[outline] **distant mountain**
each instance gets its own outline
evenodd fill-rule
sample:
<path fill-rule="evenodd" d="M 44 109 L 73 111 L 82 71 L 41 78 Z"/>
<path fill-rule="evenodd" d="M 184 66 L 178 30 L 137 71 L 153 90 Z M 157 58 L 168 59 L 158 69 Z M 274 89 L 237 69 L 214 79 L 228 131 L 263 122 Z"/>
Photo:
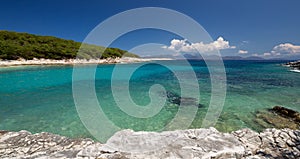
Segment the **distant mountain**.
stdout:
<path fill-rule="evenodd" d="M 161 54 L 162 55 L 157 55 L 145 56 L 141 56 L 141 58 L 166 58 L 175 59 L 173 56 Z"/>
<path fill-rule="evenodd" d="M 279 58 L 272 58 L 272 60 L 281 60 L 294 61 L 300 60 L 300 55 L 293 55 L 295 56 L 290 56 Z"/>
<path fill-rule="evenodd" d="M 264 60 L 266 59 L 256 56 L 252 56 L 243 58 L 245 60 Z"/>
<path fill-rule="evenodd" d="M 294 56 L 282 58 L 270 58 L 266 59 L 258 56 L 251 56 L 247 57 L 235 56 L 226 56 L 222 57 L 222 60 L 269 60 L 286 61 L 291 61 L 300 60 L 300 56 Z M 202 56 L 197 54 L 193 54 L 185 53 L 186 54 L 182 54 L 182 56 L 171 56 L 170 54 L 164 55 L 150 56 L 152 57 L 169 58 L 178 59 L 182 59 L 199 60 L 203 60 L 203 58 Z M 220 59 L 220 56 L 214 55 L 206 55 L 205 58 L 207 60 L 215 60 Z"/>
<path fill-rule="evenodd" d="M 287 61 L 289 59 L 281 58 L 271 58 L 267 60 L 278 61 Z"/>
<path fill-rule="evenodd" d="M 265 60 L 265 59 L 260 57 L 254 56 L 247 57 L 235 56 L 225 56 L 223 57 L 222 58 L 224 60 Z M 187 59 L 203 59 L 200 55 L 184 54 L 183 56 Z M 211 60 L 218 59 L 220 58 L 219 56 L 215 55 L 208 55 L 210 56 L 206 56 L 205 59 Z"/>
<path fill-rule="evenodd" d="M 190 54 L 184 54 L 183 57 L 187 59 L 203 59 L 200 55 Z"/>
<path fill-rule="evenodd" d="M 25 33 L 20 33 L 8 31 L 0 31 L 0 59 L 12 60 L 16 60 L 20 58 L 27 59 L 39 58 L 50 59 L 65 59 L 82 58 L 86 59 L 107 58 L 112 57 L 112 58 L 125 56 L 130 57 L 139 57 L 136 55 L 128 52 L 117 48 L 106 48 L 99 46 L 95 45 L 85 44 L 71 40 L 67 40 L 50 36 L 41 36 Z M 78 53 L 79 48 L 80 52 Z"/>
<path fill-rule="evenodd" d="M 285 57 L 277 58 L 267 58 L 267 59 L 257 56 L 242 57 L 240 56 L 224 56 L 223 55 L 222 60 L 264 60 L 281 61 L 293 61 L 300 60 L 300 55 L 298 56 Z M 172 56 L 168 55 L 154 56 L 157 57 L 163 57 L 177 59 L 183 59 L 198 60 L 203 60 L 203 57 L 200 55 L 195 55 L 186 53 L 181 56 Z M 214 55 L 206 55 L 205 58 L 207 60 L 215 60 L 220 59 L 220 56 Z"/>
<path fill-rule="evenodd" d="M 192 54 L 186 53 L 181 56 L 176 56 L 166 55 L 154 56 L 157 57 L 162 57 L 178 59 L 182 59 L 185 58 L 183 59 L 199 60 L 203 60 L 203 57 L 202 56 L 197 54 Z M 267 60 L 265 59 L 260 57 L 254 56 L 247 57 L 235 56 L 225 56 L 221 58 L 223 59 L 221 60 Z M 214 55 L 206 55 L 205 58 L 207 60 L 215 60 L 220 59 L 220 56 Z"/>
<path fill-rule="evenodd" d="M 224 60 L 243 60 L 243 57 L 237 56 L 226 56 L 221 58 Z"/>

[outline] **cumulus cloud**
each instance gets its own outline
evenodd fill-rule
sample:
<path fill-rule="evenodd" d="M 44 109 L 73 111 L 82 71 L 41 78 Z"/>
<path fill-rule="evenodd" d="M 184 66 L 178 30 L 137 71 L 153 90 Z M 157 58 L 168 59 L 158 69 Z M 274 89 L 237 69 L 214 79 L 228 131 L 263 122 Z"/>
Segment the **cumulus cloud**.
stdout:
<path fill-rule="evenodd" d="M 271 56 L 273 54 L 269 53 L 264 53 L 263 56 Z"/>
<path fill-rule="evenodd" d="M 284 57 L 289 56 L 300 55 L 300 47 L 299 45 L 295 45 L 290 43 L 284 43 L 282 44 L 281 44 L 274 46 L 272 50 L 269 52 L 264 53 L 263 56 L 266 57 Z"/>
<path fill-rule="evenodd" d="M 238 54 L 247 54 L 249 52 L 245 50 L 240 50 L 239 49 Z"/>
<path fill-rule="evenodd" d="M 283 43 L 285 44 L 280 44 L 276 46 L 273 48 L 273 52 L 282 53 L 292 54 L 296 54 L 300 53 L 300 46 L 298 45 L 294 45 L 290 43 Z"/>
<path fill-rule="evenodd" d="M 170 42 L 170 46 L 163 46 L 163 48 L 177 52 L 195 53 L 199 51 L 200 52 L 211 52 L 219 50 L 228 49 L 233 49 L 237 47 L 233 46 L 230 46 L 229 41 L 224 40 L 224 38 L 223 37 L 219 37 L 217 40 L 206 44 L 202 42 L 194 43 L 188 43 L 186 39 L 184 40 L 174 39 Z"/>

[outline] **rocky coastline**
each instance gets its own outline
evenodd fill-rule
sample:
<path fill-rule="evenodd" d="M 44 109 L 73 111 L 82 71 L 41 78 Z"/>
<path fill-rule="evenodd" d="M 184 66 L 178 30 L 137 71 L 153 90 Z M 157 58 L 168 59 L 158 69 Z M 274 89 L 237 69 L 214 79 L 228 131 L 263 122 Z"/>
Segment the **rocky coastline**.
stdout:
<path fill-rule="evenodd" d="M 87 138 L 82 138 L 74 139 L 45 132 L 34 134 L 24 130 L 18 132 L 0 131 L 0 158 L 15 158 L 19 159 L 28 158 L 76 158 L 81 159 L 85 158 L 106 159 L 124 159 L 131 158 L 135 159 L 154 158 L 227 158 L 247 159 L 268 158 L 300 158 L 300 113 L 296 111 L 280 106 L 276 106 L 264 112 L 258 112 L 258 118 L 274 126 L 259 133 L 249 129 L 243 129 L 228 133 L 224 133 L 220 132 L 214 128 L 204 129 L 193 129 L 158 132 L 135 132 L 132 130 L 123 130 L 116 133 L 105 143 L 100 143 Z"/>
<path fill-rule="evenodd" d="M 76 158 L 81 159 L 85 158 L 106 159 L 124 159 L 131 158 L 135 159 L 154 158 L 195 158 L 199 159 L 222 158 L 253 159 L 266 158 L 300 158 L 300 113 L 291 109 L 279 106 L 276 106 L 271 109 L 257 112 L 256 120 L 258 125 L 264 122 L 270 124 L 272 128 L 268 128 L 261 132 L 256 132 L 249 129 L 243 129 L 227 133 L 222 133 L 212 127 L 208 129 L 195 129 L 155 132 L 135 132 L 132 130 L 123 130 L 115 133 L 106 143 L 102 143 L 86 138 L 80 138 L 74 139 L 58 135 L 45 132 L 34 134 L 24 130 L 18 132 L 4 131 L 0 131 L 0 158 L 7 159 L 14 158 L 18 159 L 29 158 L 59 158 L 63 159 L 70 158 Z M 166 94 L 176 101 L 176 95 L 170 93 Z"/>
<path fill-rule="evenodd" d="M 300 72 L 300 60 L 292 62 L 289 62 L 283 65 L 285 66 L 293 68 L 291 71 L 296 72 Z"/>
<path fill-rule="evenodd" d="M 238 158 L 242 159 L 265 158 L 300 158 L 300 131 L 288 129 L 267 129 L 260 133 L 247 129 L 238 130 L 231 133 L 222 133 L 213 128 L 207 129 L 197 129 L 170 131 L 158 133 L 156 132 L 135 132 L 131 130 L 125 130 L 118 132 L 113 136 L 104 144 L 88 139 L 73 139 L 45 132 L 36 134 L 32 134 L 26 131 L 12 132 L 4 131 L 0 131 L 0 158 L 80 158 L 115 159 L 119 158 L 123 159 L 130 158 L 140 159 L 147 158 Z M 150 146 L 159 148 L 153 151 L 148 151 Z"/>

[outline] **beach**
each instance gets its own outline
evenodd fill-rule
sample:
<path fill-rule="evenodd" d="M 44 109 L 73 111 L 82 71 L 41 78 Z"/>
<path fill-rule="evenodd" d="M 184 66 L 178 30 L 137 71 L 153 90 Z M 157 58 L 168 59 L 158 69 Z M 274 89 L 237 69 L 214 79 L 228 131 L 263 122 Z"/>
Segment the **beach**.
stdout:
<path fill-rule="evenodd" d="M 29 65 L 69 65 L 88 64 L 105 64 L 124 63 L 129 63 L 142 62 L 146 62 L 158 60 L 173 60 L 169 58 L 136 58 L 128 57 L 124 57 L 122 58 L 117 58 L 97 59 L 66 59 L 62 60 L 48 59 L 37 59 L 35 58 L 31 60 L 20 59 L 18 60 L 0 60 L 0 67 L 14 66 Z"/>

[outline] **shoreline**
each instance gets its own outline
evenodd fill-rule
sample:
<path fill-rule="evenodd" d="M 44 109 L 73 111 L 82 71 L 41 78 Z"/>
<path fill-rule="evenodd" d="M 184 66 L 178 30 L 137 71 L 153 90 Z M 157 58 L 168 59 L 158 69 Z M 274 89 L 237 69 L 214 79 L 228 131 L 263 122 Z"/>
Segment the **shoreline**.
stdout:
<path fill-rule="evenodd" d="M 197 129 L 178 130 L 159 132 L 143 132 L 145 131 L 135 132 L 132 130 L 122 130 L 116 133 L 105 143 L 101 143 L 88 138 L 78 138 L 74 139 L 50 133 L 45 132 L 34 134 L 23 130 L 18 132 L 4 131 L 0 131 L 0 158 L 76 158 L 80 159 L 85 158 L 133 158 L 137 159 L 148 158 L 237 158 L 245 159 L 254 158 L 300 158 L 300 130 L 282 129 L 266 129 L 260 133 L 247 129 L 243 129 L 228 133 L 222 133 L 212 127 L 208 129 L 201 128 Z"/>
<path fill-rule="evenodd" d="M 117 58 L 97 59 L 88 59 L 90 60 L 84 59 L 66 59 L 62 60 L 44 59 L 39 59 L 27 60 L 23 59 L 17 60 L 0 60 L 0 67 L 22 66 L 31 65 L 72 65 L 91 64 L 122 64 L 131 63 L 146 62 L 164 60 L 171 60 L 173 59 L 163 58 L 139 58 L 125 57 L 123 58 Z"/>
<path fill-rule="evenodd" d="M 300 73 L 300 60 L 292 62 L 289 62 L 283 65 L 286 66 L 293 69 L 289 70 L 292 72 Z"/>
<path fill-rule="evenodd" d="M 137 63 L 141 62 L 160 61 L 164 61 L 179 60 L 181 59 L 163 58 L 140 58 L 128 57 L 125 57 L 121 58 L 117 58 L 97 59 L 64 59 L 60 60 L 48 59 L 37 59 L 35 58 L 31 60 L 20 59 L 16 60 L 4 60 L 0 59 L 0 68 L 2 67 L 23 66 L 28 66 L 33 65 L 31 66 L 38 65 L 36 66 L 43 65 L 74 65 L 95 64 L 118 64 Z M 300 65 L 300 61 L 295 61 L 297 62 L 290 62 L 282 65 L 287 67 L 294 68 L 290 71 L 296 72 L 300 72 L 300 69 L 294 66 L 295 64 Z"/>
<path fill-rule="evenodd" d="M 296 69 L 294 69 L 289 71 L 293 72 L 300 73 L 300 70 Z"/>

